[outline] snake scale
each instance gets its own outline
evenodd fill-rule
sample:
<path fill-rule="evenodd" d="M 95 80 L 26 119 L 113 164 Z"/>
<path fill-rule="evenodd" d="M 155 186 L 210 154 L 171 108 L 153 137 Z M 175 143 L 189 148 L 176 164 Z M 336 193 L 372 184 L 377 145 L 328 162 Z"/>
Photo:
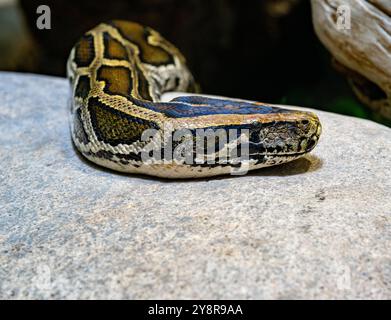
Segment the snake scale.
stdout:
<path fill-rule="evenodd" d="M 232 173 L 234 169 L 245 167 L 249 170 L 280 164 L 296 159 L 308 153 L 317 145 L 321 132 L 321 125 L 317 116 L 310 112 L 284 109 L 268 104 L 230 99 L 221 99 L 193 94 L 179 97 L 167 102 L 161 102 L 162 94 L 172 91 L 197 93 L 198 88 L 180 51 L 154 30 L 133 22 L 115 20 L 99 25 L 84 34 L 71 51 L 67 64 L 67 73 L 72 87 L 71 110 L 71 133 L 74 144 L 81 154 L 94 163 L 121 172 L 138 173 L 167 178 L 198 178 Z M 182 133 L 174 139 L 166 139 L 167 135 L 175 138 L 175 133 Z M 205 146 L 211 141 L 214 149 Z M 144 136 L 149 131 L 154 134 Z M 198 142 L 204 140 L 204 146 Z"/>

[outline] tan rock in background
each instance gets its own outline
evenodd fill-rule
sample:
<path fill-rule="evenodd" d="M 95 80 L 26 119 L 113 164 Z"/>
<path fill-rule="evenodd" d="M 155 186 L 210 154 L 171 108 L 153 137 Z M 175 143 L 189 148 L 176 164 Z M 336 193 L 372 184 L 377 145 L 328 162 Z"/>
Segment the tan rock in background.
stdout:
<path fill-rule="evenodd" d="M 360 100 L 369 106 L 376 112 L 391 120 L 391 1 L 384 0 L 312 0 L 313 20 L 315 30 L 320 40 L 335 58 L 338 69 L 348 77 L 354 91 Z"/>

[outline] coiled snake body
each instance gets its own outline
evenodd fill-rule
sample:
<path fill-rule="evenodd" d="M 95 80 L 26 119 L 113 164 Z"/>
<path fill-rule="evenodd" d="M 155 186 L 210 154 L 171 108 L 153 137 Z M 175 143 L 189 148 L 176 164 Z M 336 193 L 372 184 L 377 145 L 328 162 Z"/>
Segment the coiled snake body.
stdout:
<path fill-rule="evenodd" d="M 160 102 L 161 94 L 170 91 L 196 92 L 196 85 L 181 53 L 154 30 L 136 23 L 117 20 L 101 24 L 86 33 L 73 48 L 68 59 L 67 70 L 72 86 L 71 129 L 73 142 L 82 155 L 96 164 L 122 172 L 139 173 L 168 178 L 196 178 L 230 173 L 245 163 L 248 170 L 279 164 L 299 158 L 312 150 L 317 143 L 321 132 L 321 126 L 318 118 L 314 113 L 284 109 L 261 103 L 252 103 L 231 99 L 217 99 L 191 95 L 177 98 L 165 103 Z M 197 153 L 197 133 L 202 131 L 224 134 L 232 139 L 217 139 L 212 143 L 217 149 L 211 151 L 202 146 L 204 153 L 201 161 Z M 248 153 L 226 153 L 223 158 L 219 152 L 226 151 L 233 143 L 238 149 L 245 146 Z M 181 131 L 187 132 L 168 146 L 164 136 Z M 172 156 L 179 147 L 190 152 L 190 158 Z M 145 161 L 143 153 L 150 154 L 157 151 L 159 161 Z M 148 129 L 156 133 L 146 138 L 142 136 Z M 205 161 L 211 155 L 215 156 L 213 161 Z"/>

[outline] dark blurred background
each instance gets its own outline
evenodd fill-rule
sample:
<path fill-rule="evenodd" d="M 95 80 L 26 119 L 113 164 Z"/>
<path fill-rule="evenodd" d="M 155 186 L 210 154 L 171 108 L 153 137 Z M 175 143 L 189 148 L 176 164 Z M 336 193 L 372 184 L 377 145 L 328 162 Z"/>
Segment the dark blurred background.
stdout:
<path fill-rule="evenodd" d="M 7 70 L 39 73 L 64 77 L 66 60 L 71 47 L 84 32 L 101 22 L 112 19 L 128 19 L 155 28 L 183 52 L 194 75 L 201 86 L 203 92 L 274 103 L 289 104 L 315 108 L 374 120 L 390 125 L 386 121 L 373 113 L 356 99 L 344 77 L 332 68 L 330 55 L 317 39 L 312 26 L 310 0 L 257 0 L 249 1 L 227 0 L 114 0 L 110 1 L 86 0 L 50 0 L 45 2 L 32 0 L 0 0 L 0 70 Z M 51 8 L 51 30 L 39 30 L 36 26 L 37 16 L 37 7 L 43 3 Z"/>

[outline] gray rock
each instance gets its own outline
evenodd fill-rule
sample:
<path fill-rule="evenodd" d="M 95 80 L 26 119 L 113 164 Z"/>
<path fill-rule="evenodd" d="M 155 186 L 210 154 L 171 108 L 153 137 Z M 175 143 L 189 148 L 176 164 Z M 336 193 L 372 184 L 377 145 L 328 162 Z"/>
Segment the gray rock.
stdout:
<path fill-rule="evenodd" d="M 72 147 L 68 125 L 68 82 L 64 79 L 42 76 L 1 73 L 0 80 L 0 298 L 10 299 L 81 298 L 171 298 L 236 299 L 370 298 L 391 299 L 391 129 L 372 122 L 318 111 L 324 130 L 320 143 L 313 153 L 305 158 L 282 166 L 264 169 L 239 177 L 228 176 L 207 180 L 185 181 L 164 181 L 146 177 L 125 175 L 101 169 L 81 159 Z"/>

